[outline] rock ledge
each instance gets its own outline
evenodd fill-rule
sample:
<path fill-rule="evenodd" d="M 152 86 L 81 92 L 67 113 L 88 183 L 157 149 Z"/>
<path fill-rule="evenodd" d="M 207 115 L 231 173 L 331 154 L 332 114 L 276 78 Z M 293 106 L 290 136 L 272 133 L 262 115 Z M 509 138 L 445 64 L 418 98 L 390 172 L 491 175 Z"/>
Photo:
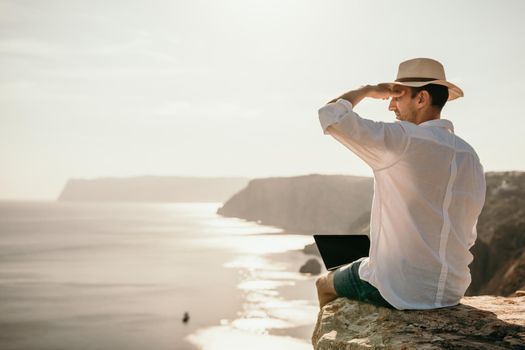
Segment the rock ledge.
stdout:
<path fill-rule="evenodd" d="M 369 349 L 525 349 L 525 296 L 511 298 L 488 296 L 464 297 L 458 306 L 433 310 L 417 311 L 405 311 L 393 310 L 343 298 L 339 298 L 328 304 L 319 312 L 317 323 L 312 338 L 313 348 L 318 350 Z"/>

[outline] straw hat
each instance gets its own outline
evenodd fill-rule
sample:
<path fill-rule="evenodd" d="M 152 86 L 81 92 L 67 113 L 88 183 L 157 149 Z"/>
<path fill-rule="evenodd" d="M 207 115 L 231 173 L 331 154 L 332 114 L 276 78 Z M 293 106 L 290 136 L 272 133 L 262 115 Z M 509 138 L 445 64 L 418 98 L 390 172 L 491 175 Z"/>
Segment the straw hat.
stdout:
<path fill-rule="evenodd" d="M 446 80 L 443 64 L 435 60 L 427 58 L 415 58 L 400 63 L 398 70 L 396 81 L 385 83 L 392 86 L 395 85 L 401 85 L 413 87 L 420 87 L 429 84 L 436 84 L 448 87 L 449 95 L 448 101 L 464 96 L 463 92 L 460 88 Z"/>

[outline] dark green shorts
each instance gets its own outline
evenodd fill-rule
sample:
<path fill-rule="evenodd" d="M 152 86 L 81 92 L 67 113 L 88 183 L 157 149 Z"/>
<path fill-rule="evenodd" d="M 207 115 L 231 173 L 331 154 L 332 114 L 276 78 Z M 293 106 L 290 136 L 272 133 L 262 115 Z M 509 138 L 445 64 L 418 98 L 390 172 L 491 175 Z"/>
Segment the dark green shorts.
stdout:
<path fill-rule="evenodd" d="M 341 267 L 336 270 L 333 277 L 334 286 L 338 296 L 346 297 L 350 299 L 358 300 L 379 306 L 381 306 L 396 309 L 386 301 L 375 287 L 369 283 L 361 279 L 359 275 L 359 267 L 361 263 L 365 258 L 361 258 L 347 265 Z"/>

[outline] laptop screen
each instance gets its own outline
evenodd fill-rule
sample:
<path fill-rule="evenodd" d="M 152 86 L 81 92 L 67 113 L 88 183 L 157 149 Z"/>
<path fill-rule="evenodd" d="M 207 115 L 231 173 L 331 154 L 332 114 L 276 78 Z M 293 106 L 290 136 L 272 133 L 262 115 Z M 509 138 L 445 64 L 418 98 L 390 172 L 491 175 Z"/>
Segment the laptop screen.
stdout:
<path fill-rule="evenodd" d="M 314 234 L 313 236 L 319 250 L 324 263 L 327 270 L 333 270 L 343 265 L 350 263 L 363 257 L 367 257 L 369 254 L 370 244 L 369 237 L 365 235 L 330 235 Z"/>

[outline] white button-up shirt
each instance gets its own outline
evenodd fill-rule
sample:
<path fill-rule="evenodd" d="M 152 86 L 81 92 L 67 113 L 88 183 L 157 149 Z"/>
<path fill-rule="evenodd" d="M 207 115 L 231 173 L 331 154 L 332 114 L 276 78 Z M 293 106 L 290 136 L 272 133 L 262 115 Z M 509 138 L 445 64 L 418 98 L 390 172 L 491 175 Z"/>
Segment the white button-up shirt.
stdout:
<path fill-rule="evenodd" d="M 464 294 L 471 281 L 469 266 L 473 258 L 469 250 L 477 238 L 476 223 L 484 203 L 486 186 L 483 168 L 475 151 L 468 143 L 454 134 L 452 121 L 444 119 L 431 120 L 418 125 L 404 121 L 385 123 L 362 118 L 354 112 L 351 102 L 339 98 L 335 103 L 330 103 L 319 109 L 319 118 L 324 134 L 329 134 L 357 155 L 374 170 L 374 194 L 371 213 L 370 236 L 371 245 L 369 255 L 360 265 L 359 274 L 361 278 L 376 287 L 387 301 L 398 309 L 427 309 L 456 305 Z"/>

